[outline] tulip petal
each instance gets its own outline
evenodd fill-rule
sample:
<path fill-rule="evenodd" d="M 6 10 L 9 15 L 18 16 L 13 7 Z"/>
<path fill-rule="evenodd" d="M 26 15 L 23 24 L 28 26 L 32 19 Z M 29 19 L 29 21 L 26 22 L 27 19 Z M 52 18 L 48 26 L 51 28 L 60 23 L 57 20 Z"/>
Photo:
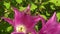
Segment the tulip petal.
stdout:
<path fill-rule="evenodd" d="M 56 12 L 54 12 L 53 16 L 47 21 L 46 25 L 49 27 L 50 27 L 54 26 L 58 24 L 57 21 Z"/>
<path fill-rule="evenodd" d="M 2 17 L 2 19 L 3 19 L 9 23 L 9 24 L 14 25 L 13 20 L 12 20 L 9 18 Z"/>
<path fill-rule="evenodd" d="M 10 34 L 23 34 L 25 33 L 19 32 L 13 32 Z"/>
<path fill-rule="evenodd" d="M 57 21 L 56 12 L 54 12 L 53 16 L 49 19 L 47 23 L 51 23 L 54 22 L 55 23 Z"/>
<path fill-rule="evenodd" d="M 22 23 L 20 21 L 22 20 L 20 20 L 24 13 L 19 11 L 17 8 L 13 7 L 12 8 L 15 14 L 14 17 L 14 22 L 16 23 L 20 23 L 18 22 Z"/>
<path fill-rule="evenodd" d="M 39 34 L 60 34 L 60 24 L 58 25 L 56 14 L 56 12 L 54 12 L 53 16 L 49 19 L 45 25 L 46 26 L 43 26 L 39 32 Z M 58 28 L 58 26 L 59 26 L 59 27 Z"/>
<path fill-rule="evenodd" d="M 34 19 L 35 22 L 39 22 L 41 19 L 42 23 L 42 26 L 44 26 L 46 21 L 42 16 L 38 15 L 39 16 L 35 16 Z"/>
<path fill-rule="evenodd" d="M 23 10 L 25 13 L 30 14 L 30 3 L 25 10 Z"/>
<path fill-rule="evenodd" d="M 32 29 L 30 29 L 26 31 L 28 32 L 26 33 L 37 34 L 36 30 Z"/>
<path fill-rule="evenodd" d="M 33 16 L 27 15 L 26 15 L 21 19 L 23 24 L 28 28 L 31 28 L 34 23 L 34 21 L 32 17 Z"/>
<path fill-rule="evenodd" d="M 28 33 L 28 31 L 31 32 L 33 33 L 31 34 L 35 34 L 36 33 L 34 29 L 33 31 L 34 27 L 34 26 L 36 22 L 32 16 L 30 14 L 30 5 L 28 5 L 28 7 L 22 12 L 21 12 L 16 8 L 12 7 L 15 14 L 14 17 L 13 21 L 14 19 L 14 24 L 11 25 L 15 25 L 12 27 L 14 27 L 14 31 L 17 33 L 11 33 L 14 34 L 20 34 L 21 33 L 19 27 L 20 28 L 23 28 L 24 30 L 22 32 L 24 31 L 25 34 L 27 30 Z M 9 21 L 6 17 L 6 21 L 8 22 L 12 20 L 9 19 Z M 20 33 L 18 33 L 19 31 Z M 28 14 L 27 15 L 27 13 L 28 13 Z M 38 17 L 38 19 L 39 19 L 39 18 Z M 20 26 L 21 26 L 22 27 L 20 27 Z M 25 28 L 26 28 L 27 29 L 25 29 Z"/>

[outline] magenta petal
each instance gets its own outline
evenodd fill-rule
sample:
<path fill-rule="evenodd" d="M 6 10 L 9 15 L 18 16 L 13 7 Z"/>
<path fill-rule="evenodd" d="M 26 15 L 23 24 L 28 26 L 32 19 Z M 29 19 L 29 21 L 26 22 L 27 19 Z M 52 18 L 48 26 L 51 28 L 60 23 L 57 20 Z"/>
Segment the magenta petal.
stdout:
<path fill-rule="evenodd" d="M 23 34 L 25 33 L 17 32 L 13 32 L 10 34 Z"/>
<path fill-rule="evenodd" d="M 39 15 L 37 16 L 36 17 L 35 15 L 34 20 L 36 23 L 40 21 L 41 20 L 42 21 L 42 25 L 43 27 L 46 23 L 46 20 L 44 18 Z"/>
<path fill-rule="evenodd" d="M 9 24 L 14 25 L 13 20 L 12 20 L 9 18 L 2 17 L 2 19 L 3 19 L 9 23 Z"/>
<path fill-rule="evenodd" d="M 21 12 L 17 9 L 18 8 L 12 7 L 12 9 L 17 15 L 17 12 Z"/>
<path fill-rule="evenodd" d="M 56 12 L 54 12 L 53 16 L 47 21 L 46 25 L 49 27 L 54 26 L 58 24 L 57 21 Z"/>
<path fill-rule="evenodd" d="M 26 12 L 30 12 L 30 3 L 24 11 L 26 14 Z"/>
<path fill-rule="evenodd" d="M 13 25 L 14 29 L 14 31 L 17 33 L 11 33 L 14 34 L 21 34 L 16 32 L 20 32 L 21 30 L 19 29 L 23 27 L 24 29 L 22 32 L 26 33 L 27 30 L 27 34 L 29 30 L 29 32 L 33 32 L 31 33 L 34 34 L 37 32 L 33 30 L 34 28 L 34 24 L 35 26 L 36 22 L 32 16 L 33 15 L 27 14 L 29 12 L 30 14 L 30 5 L 28 5 L 28 7 L 22 12 L 21 12 L 16 8 L 12 7 L 15 13 L 14 17 L 13 21 L 14 19 L 14 27 Z M 8 21 L 6 18 L 5 21 L 6 19 L 8 23 L 10 20 Z M 38 17 L 38 19 L 39 19 L 39 18 Z M 20 26 L 21 26 L 21 27 L 20 28 Z"/>
<path fill-rule="evenodd" d="M 31 28 L 35 22 L 34 21 L 31 15 L 24 15 L 21 20 L 22 20 L 22 24 L 24 24 L 27 28 Z"/>
<path fill-rule="evenodd" d="M 53 16 L 46 22 L 49 23 L 53 23 L 51 22 L 56 23 L 57 21 L 56 12 L 54 12 Z"/>
<path fill-rule="evenodd" d="M 13 9 L 15 13 L 15 17 L 14 15 L 15 18 L 14 19 L 15 25 L 20 24 L 26 25 L 27 27 L 31 27 L 32 25 L 33 22 L 34 24 L 33 18 L 29 15 L 25 13 L 26 12 L 30 12 L 30 5 L 28 5 L 28 6 L 24 11 L 24 12 L 20 12 L 17 8 L 13 8 Z"/>
<path fill-rule="evenodd" d="M 53 16 L 49 19 L 45 25 L 46 26 L 43 26 L 41 30 L 40 29 L 39 34 L 60 34 L 60 24 L 58 24 L 56 16 L 56 12 L 54 12 Z"/>
<path fill-rule="evenodd" d="M 14 19 L 20 18 L 20 17 L 22 14 L 17 8 L 13 7 L 12 8 L 15 13 L 14 17 L 16 18 Z"/>
<path fill-rule="evenodd" d="M 26 31 L 28 32 L 26 33 L 37 34 L 36 30 L 32 29 L 30 29 Z"/>
<path fill-rule="evenodd" d="M 30 33 L 32 34 L 36 34 L 38 33 L 34 30 Z"/>
<path fill-rule="evenodd" d="M 14 17 L 14 22 L 17 23 L 22 23 L 20 22 L 22 17 L 24 14 L 24 13 L 19 11 L 17 8 L 13 7 L 11 8 L 13 9 L 15 14 Z"/>

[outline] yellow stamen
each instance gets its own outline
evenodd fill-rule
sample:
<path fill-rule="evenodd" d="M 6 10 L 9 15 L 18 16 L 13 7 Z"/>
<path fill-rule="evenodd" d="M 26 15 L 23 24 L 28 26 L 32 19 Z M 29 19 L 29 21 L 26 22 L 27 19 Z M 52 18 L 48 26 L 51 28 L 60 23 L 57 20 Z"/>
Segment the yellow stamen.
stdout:
<path fill-rule="evenodd" d="M 20 25 L 16 26 L 16 31 L 18 32 L 22 32 L 26 33 L 26 29 L 24 25 Z"/>
<path fill-rule="evenodd" d="M 30 34 L 32 33 L 27 33 Z"/>

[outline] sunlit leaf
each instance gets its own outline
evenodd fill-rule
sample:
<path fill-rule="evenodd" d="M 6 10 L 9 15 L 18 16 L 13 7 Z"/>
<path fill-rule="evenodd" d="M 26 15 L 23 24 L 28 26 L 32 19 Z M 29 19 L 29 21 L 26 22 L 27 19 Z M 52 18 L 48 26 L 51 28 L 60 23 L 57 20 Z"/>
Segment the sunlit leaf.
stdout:
<path fill-rule="evenodd" d="M 38 31 L 38 25 L 35 26 L 36 31 Z"/>
<path fill-rule="evenodd" d="M 31 9 L 32 11 L 36 9 L 38 7 L 36 5 L 32 3 L 31 5 Z"/>
<path fill-rule="evenodd" d="M 50 6 L 52 10 L 54 10 L 56 9 L 52 6 L 54 5 L 52 5 Z"/>
<path fill-rule="evenodd" d="M 20 4 L 21 2 L 22 4 L 22 0 L 16 0 L 16 2 Z"/>
<path fill-rule="evenodd" d="M 46 11 L 46 15 L 49 16 L 51 15 Z"/>
<path fill-rule="evenodd" d="M 20 12 L 21 11 L 25 9 L 27 7 L 19 7 Z"/>
<path fill-rule="evenodd" d="M 39 7 L 40 9 L 41 12 L 43 9 L 47 9 L 42 5 Z"/>
<path fill-rule="evenodd" d="M 6 11 L 8 11 L 9 10 L 5 10 L 5 12 L 4 16 L 7 17 L 9 16 L 7 15 L 11 13 Z"/>
<path fill-rule="evenodd" d="M 60 12 L 57 13 L 58 21 L 60 20 Z"/>
<path fill-rule="evenodd" d="M 47 20 L 47 17 L 45 15 L 41 15 L 43 18 Z"/>
<path fill-rule="evenodd" d="M 4 2 L 4 6 L 8 9 L 10 8 L 10 2 Z"/>
<path fill-rule="evenodd" d="M 35 0 L 35 3 L 38 3 L 38 0 Z"/>
<path fill-rule="evenodd" d="M 12 30 L 12 26 L 10 26 L 7 28 L 7 32 L 10 32 Z"/>
<path fill-rule="evenodd" d="M 52 0 L 48 1 L 51 2 L 55 4 L 56 6 L 60 6 L 60 0 Z"/>

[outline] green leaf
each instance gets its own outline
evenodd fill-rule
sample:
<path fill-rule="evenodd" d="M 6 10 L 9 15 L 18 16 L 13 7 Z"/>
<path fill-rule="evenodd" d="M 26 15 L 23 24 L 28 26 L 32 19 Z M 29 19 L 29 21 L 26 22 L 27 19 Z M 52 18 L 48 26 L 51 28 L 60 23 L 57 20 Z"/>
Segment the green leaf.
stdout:
<path fill-rule="evenodd" d="M 38 0 L 35 0 L 35 3 L 38 3 Z"/>
<path fill-rule="evenodd" d="M 12 26 L 10 26 L 7 28 L 7 32 L 10 32 L 12 30 Z"/>
<path fill-rule="evenodd" d="M 35 4 L 31 3 L 31 9 L 32 11 L 36 9 L 37 7 Z"/>
<path fill-rule="evenodd" d="M 35 26 L 36 31 L 38 31 L 38 25 Z"/>
<path fill-rule="evenodd" d="M 46 11 L 46 15 L 49 16 L 51 15 Z"/>
<path fill-rule="evenodd" d="M 54 10 L 56 9 L 52 6 L 54 5 L 52 5 L 50 6 L 52 10 Z"/>
<path fill-rule="evenodd" d="M 10 2 L 4 2 L 4 6 L 8 9 L 10 8 Z"/>
<path fill-rule="evenodd" d="M 57 13 L 58 21 L 60 20 L 60 12 Z"/>
<path fill-rule="evenodd" d="M 47 20 L 47 17 L 45 15 L 41 15 L 43 18 Z"/>
<path fill-rule="evenodd" d="M 27 8 L 25 7 L 19 7 L 20 12 L 21 11 Z"/>
<path fill-rule="evenodd" d="M 16 0 L 16 2 L 20 4 L 21 2 L 22 4 L 22 0 Z"/>
<path fill-rule="evenodd" d="M 40 9 L 41 12 L 43 9 L 47 9 L 42 5 L 39 7 Z"/>
<path fill-rule="evenodd" d="M 51 2 L 55 4 L 56 6 L 60 6 L 60 0 L 52 0 L 48 1 Z"/>
<path fill-rule="evenodd" d="M 5 17 L 9 17 L 7 16 L 11 13 L 9 12 L 8 12 L 4 14 Z"/>
<path fill-rule="evenodd" d="M 44 8 L 44 9 L 46 8 L 42 5 L 41 7 L 40 5 L 40 8 Z"/>

